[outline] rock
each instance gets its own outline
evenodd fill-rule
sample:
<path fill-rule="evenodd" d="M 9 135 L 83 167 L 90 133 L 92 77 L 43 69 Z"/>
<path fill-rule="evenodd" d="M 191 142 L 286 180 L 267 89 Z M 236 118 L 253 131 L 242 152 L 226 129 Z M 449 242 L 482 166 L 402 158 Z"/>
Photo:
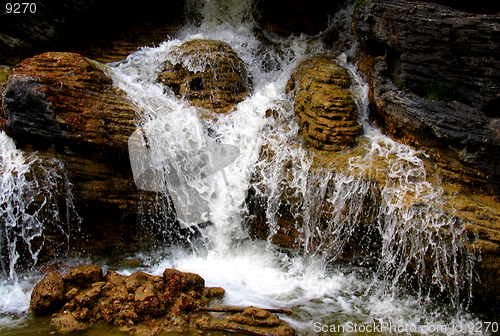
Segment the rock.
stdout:
<path fill-rule="evenodd" d="M 353 30 L 356 37 L 368 50 L 372 56 L 387 55 L 388 68 L 394 80 L 418 95 L 424 96 L 429 84 L 451 83 L 455 85 L 463 103 L 471 107 L 484 111 L 490 117 L 500 117 L 500 96 L 499 92 L 500 82 L 500 40 L 498 15 L 474 14 L 456 10 L 438 4 L 419 1 L 374 0 L 362 2 L 353 13 L 352 20 Z"/>
<path fill-rule="evenodd" d="M 36 286 L 32 299 L 32 309 L 42 314 L 48 314 L 57 308 L 52 302 L 57 302 L 61 308 L 59 312 L 53 315 L 51 322 L 57 332 L 64 333 L 87 329 L 95 323 L 106 323 L 116 326 L 121 326 L 120 330 L 142 335 L 154 335 L 171 332 L 183 333 L 195 331 L 200 332 L 197 326 L 198 321 L 209 313 L 199 311 L 200 307 L 208 307 L 212 300 L 222 298 L 225 289 L 217 287 L 205 287 L 204 280 L 198 274 L 181 272 L 174 269 L 166 269 L 162 276 L 155 276 L 142 272 L 137 272 L 129 276 L 123 276 L 111 270 L 102 278 L 101 267 L 94 265 L 87 265 L 74 269 L 63 278 L 58 273 L 52 272 Z M 279 320 L 274 314 L 254 308 L 244 310 L 240 317 L 236 314 L 232 323 L 237 324 L 241 330 L 248 328 L 258 330 L 260 335 L 274 335 L 270 330 L 293 330 L 285 323 Z M 222 330 L 231 331 L 231 327 Z M 78 286 L 86 286 L 80 290 Z M 54 283 L 58 285 L 56 291 Z"/>
<path fill-rule="evenodd" d="M 55 329 L 57 333 L 62 333 L 62 334 L 75 332 L 76 331 L 82 331 L 88 328 L 86 325 L 81 322 L 77 321 L 73 315 L 67 312 L 62 312 L 64 313 L 56 314 L 51 320 L 51 324 Z"/>
<path fill-rule="evenodd" d="M 295 331 L 285 322 L 279 319 L 276 315 L 261 309 L 253 307 L 248 307 L 241 313 L 235 314 L 227 318 L 215 317 L 208 315 L 203 315 L 197 318 L 195 323 L 201 330 L 212 330 L 235 331 L 253 335 L 266 336 L 291 336 L 295 335 Z"/>
<path fill-rule="evenodd" d="M 201 107 L 217 113 L 227 113 L 238 103 L 245 99 L 251 87 L 251 83 L 246 71 L 244 62 L 240 58 L 228 44 L 220 41 L 210 40 L 193 40 L 184 43 L 172 51 L 169 59 L 158 76 L 158 80 L 173 91 L 176 96 L 189 100 L 192 105 Z"/>
<path fill-rule="evenodd" d="M 382 122 L 382 126 L 391 136 L 416 148 L 426 150 L 440 165 L 449 179 L 459 181 L 491 194 L 500 194 L 500 156 L 498 149 L 500 142 L 500 75 L 497 70 L 500 65 L 500 38 L 497 32 L 500 28 L 497 15 L 470 14 L 432 3 L 400 1 L 365 1 L 355 10 L 353 16 L 353 31 L 368 53 L 370 61 L 364 64 L 370 86 L 370 100 Z M 451 92 L 436 98 L 455 101 L 431 101 L 414 95 L 426 96 L 428 87 L 454 88 L 456 95 Z M 434 96 L 440 96 L 436 93 L 428 92 Z M 376 57 L 382 54 L 386 57 Z"/>
<path fill-rule="evenodd" d="M 475 267 L 480 280 L 473 283 L 472 290 L 479 304 L 490 304 L 498 299 L 498 279 L 500 251 L 499 237 L 500 153 L 500 103 L 499 87 L 500 37 L 498 33 L 500 26 L 496 12 L 485 11 L 472 3 L 466 5 L 476 12 L 490 13 L 494 15 L 472 14 L 428 2 L 375 0 L 363 2 L 353 13 L 353 31 L 367 54 L 360 63 L 370 87 L 369 97 L 381 127 L 394 138 L 428 153 L 432 162 L 427 167 L 436 166 L 440 186 L 445 190 L 445 209 L 466 226 L 468 234 L 473 238 L 475 247 L 482 257 Z M 452 83 L 458 95 L 450 101 L 440 101 L 424 99 L 429 83 L 435 86 Z M 455 6 L 459 4 L 446 1 L 437 1 Z"/>
<path fill-rule="evenodd" d="M 232 315 L 228 320 L 233 321 L 240 323 L 255 326 L 275 327 L 280 325 L 280 321 L 278 317 L 274 314 L 273 314 L 268 311 L 253 307 L 248 307 L 241 313 Z"/>
<path fill-rule="evenodd" d="M 78 238 L 74 245 L 88 250 L 122 245 L 126 242 L 151 239 L 155 236 L 155 227 L 149 225 L 151 219 L 143 220 L 144 226 L 137 225 L 141 215 L 141 200 L 148 204 L 148 211 L 160 208 L 158 216 L 174 217 L 173 211 L 165 209 L 165 199 L 157 194 L 139 191 L 134 182 L 128 155 L 128 137 L 135 129 L 136 108 L 119 90 L 115 89 L 104 65 L 74 53 L 48 52 L 23 61 L 14 68 L 7 82 L 2 96 L 5 116 L 6 132 L 17 142 L 18 147 L 28 152 L 35 150 L 48 161 L 55 158 L 61 160 L 71 181 L 75 204 L 83 223 Z M 118 226 L 115 218 L 121 218 Z"/>
<path fill-rule="evenodd" d="M 103 282 L 97 282 L 92 284 L 92 287 L 87 289 L 83 291 L 79 294 L 74 297 L 75 301 L 79 306 L 84 307 L 92 307 L 92 306 L 95 302 L 97 298 L 100 294 L 105 283 Z M 65 295 L 65 298 L 71 296 L 69 295 Z"/>
<path fill-rule="evenodd" d="M 62 306 L 62 301 L 64 297 L 64 282 L 62 276 L 56 272 L 51 272 L 35 286 L 31 295 L 30 306 L 31 311 L 36 314 L 48 314 Z"/>
<path fill-rule="evenodd" d="M 74 283 L 82 287 L 89 287 L 91 284 L 99 282 L 103 280 L 103 276 L 101 267 L 97 265 L 86 265 L 73 269 L 67 274 L 64 277 L 64 281 Z"/>
<path fill-rule="evenodd" d="M 486 113 L 458 102 L 448 102 L 427 100 L 400 90 L 389 77 L 386 61 L 380 57 L 375 60 L 369 76 L 369 80 L 371 89 L 370 98 L 383 122 L 384 129 L 395 138 L 419 149 L 425 149 L 442 168 L 444 173 L 449 179 L 458 181 L 481 188 L 485 192 L 498 195 L 500 191 L 498 182 L 500 178 L 500 118 L 489 118 Z"/>
<path fill-rule="evenodd" d="M 128 138 L 135 129 L 135 107 L 112 86 L 112 80 L 105 72 L 105 67 L 78 54 L 71 53 L 49 52 L 25 60 L 16 66 L 9 77 L 3 96 L 4 113 L 7 119 L 7 130 L 14 138 L 22 136 L 40 139 L 49 139 L 61 146 L 68 146 L 75 143 L 92 148 L 106 148 L 123 151 L 127 144 Z"/>
<path fill-rule="evenodd" d="M 351 80 L 346 70 L 337 64 L 335 60 L 328 57 L 317 57 L 305 61 L 300 64 L 292 75 L 287 86 L 287 92 L 294 94 L 294 104 L 296 116 L 300 127 L 300 132 L 307 143 L 318 149 L 327 150 L 342 150 L 352 147 L 357 137 L 361 131 L 361 127 L 357 120 L 357 108 L 351 93 L 348 89 L 351 84 Z"/>

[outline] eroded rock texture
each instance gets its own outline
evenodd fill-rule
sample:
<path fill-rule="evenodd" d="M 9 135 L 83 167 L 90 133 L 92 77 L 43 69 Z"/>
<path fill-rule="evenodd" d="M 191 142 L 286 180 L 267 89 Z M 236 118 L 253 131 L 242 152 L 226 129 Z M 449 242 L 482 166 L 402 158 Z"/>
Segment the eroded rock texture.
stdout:
<path fill-rule="evenodd" d="M 106 275 L 102 275 L 102 269 L 96 265 L 85 265 L 74 269 L 63 277 L 57 272 L 49 273 L 34 289 L 30 306 L 31 310 L 40 314 L 49 314 L 54 312 L 51 323 L 58 333 L 67 333 L 79 330 L 84 330 L 97 323 L 104 323 L 120 327 L 120 331 L 141 335 L 157 335 L 161 333 L 182 333 L 214 329 L 218 330 L 250 332 L 255 335 L 294 335 L 293 329 L 275 315 L 260 309 L 249 307 L 239 314 L 224 318 L 219 316 L 215 318 L 206 312 L 200 312 L 200 307 L 208 307 L 211 301 L 223 297 L 224 289 L 217 287 L 205 287 L 204 279 L 197 274 L 181 272 L 174 269 L 166 269 L 161 276 L 154 276 L 139 271 L 129 276 L 124 276 L 109 270 Z"/>
<path fill-rule="evenodd" d="M 304 61 L 299 65 L 289 81 L 287 87 L 287 93 L 293 92 L 294 98 L 294 106 L 301 133 L 307 143 L 318 149 L 336 151 L 352 147 L 362 128 L 357 119 L 357 108 L 351 93 L 348 89 L 351 84 L 351 79 L 347 71 L 336 63 L 331 57 L 318 57 Z"/>
<path fill-rule="evenodd" d="M 10 134 L 16 136 L 48 138 L 56 142 L 60 141 L 65 145 L 76 142 L 95 148 L 112 147 L 116 149 L 124 148 L 129 136 L 135 129 L 134 121 L 135 117 L 134 106 L 112 87 L 112 80 L 105 72 L 105 67 L 80 55 L 72 53 L 49 52 L 25 60 L 15 67 L 6 86 L 3 96 L 3 105 L 7 120 L 7 128 Z"/>
<path fill-rule="evenodd" d="M 193 105 L 219 113 L 225 113 L 229 111 L 239 102 L 243 101 L 252 87 L 246 71 L 244 62 L 240 58 L 228 44 L 220 41 L 210 40 L 193 40 L 184 43 L 171 52 L 171 56 L 158 76 L 158 80 L 172 90 L 176 96 L 189 100 Z"/>
<path fill-rule="evenodd" d="M 360 65 L 370 86 L 370 98 L 375 114 L 384 130 L 393 137 L 416 148 L 426 151 L 442 179 L 439 183 L 444 189 L 450 212 L 466 224 L 471 236 L 477 235 L 474 243 L 481 251 L 483 257 L 476 267 L 481 280 L 475 283 L 473 291 L 479 294 L 478 299 L 498 299 L 500 242 L 499 238 L 500 152 L 500 72 L 500 40 L 498 15 L 473 14 L 432 3 L 416 1 L 373 0 L 363 2 L 353 13 L 353 29 L 366 54 Z M 435 87 L 441 85 L 453 85 L 458 95 L 448 99 L 432 100 L 423 98 L 429 94 L 430 83 Z"/>
<path fill-rule="evenodd" d="M 429 83 L 438 84 L 442 82 L 455 84 L 463 103 L 499 117 L 500 95 L 500 37 L 498 33 L 500 26 L 497 15 L 474 14 L 456 10 L 448 7 L 426 2 L 385 0 L 365 1 L 353 12 L 353 27 L 356 37 L 367 47 L 371 54 L 383 55 L 387 52 L 392 73 L 407 88 L 418 94 L 425 94 Z"/>
<path fill-rule="evenodd" d="M 83 232 L 79 233 L 79 238 L 90 237 L 89 243 L 90 247 L 97 247 L 96 242 L 100 242 L 106 245 L 120 245 L 124 242 L 147 238 L 136 225 L 141 199 L 154 201 L 156 196 L 140 192 L 134 183 L 128 155 L 128 138 L 135 129 L 136 109 L 121 92 L 113 87 L 111 78 L 107 75 L 105 66 L 75 53 L 49 52 L 25 60 L 14 68 L 6 84 L 2 97 L 6 131 L 18 143 L 18 148 L 22 148 L 29 152 L 35 149 L 48 161 L 50 157 L 62 160 L 71 182 L 78 213 L 83 217 Z"/>
<path fill-rule="evenodd" d="M 386 0 L 364 1 L 353 13 L 353 28 L 356 36 L 372 59 L 367 71 L 371 90 L 370 98 L 387 131 L 394 137 L 415 147 L 427 150 L 442 167 L 449 172 L 450 178 L 481 187 L 484 191 L 498 195 L 498 182 L 500 175 L 500 159 L 498 148 L 500 144 L 500 71 L 500 37 L 498 33 L 500 26 L 496 15 L 473 14 L 454 10 L 448 7 L 430 3 Z M 432 96 L 432 87 L 453 87 L 456 94 L 450 101 L 433 101 L 423 99 L 415 95 Z"/>
<path fill-rule="evenodd" d="M 62 276 L 56 272 L 51 272 L 41 281 L 34 287 L 31 298 L 30 307 L 35 314 L 42 314 L 49 313 L 55 309 L 59 308 L 62 304 L 64 296 L 64 282 Z"/>

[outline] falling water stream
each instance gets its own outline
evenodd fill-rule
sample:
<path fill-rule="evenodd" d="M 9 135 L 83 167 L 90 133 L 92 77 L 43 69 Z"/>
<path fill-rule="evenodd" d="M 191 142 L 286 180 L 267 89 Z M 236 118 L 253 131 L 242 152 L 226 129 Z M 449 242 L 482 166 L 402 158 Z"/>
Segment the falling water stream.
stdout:
<path fill-rule="evenodd" d="M 428 182 L 421 153 L 391 140 L 369 123 L 367 84 L 362 80 L 353 64 L 355 45 L 346 30 L 345 37 L 350 50 L 330 50 L 319 37 L 306 36 L 282 38 L 263 32 L 272 43 L 264 45 L 253 33 L 252 2 L 237 1 L 238 7 L 227 3 L 222 12 L 215 5 L 219 1 L 192 1 L 188 9 L 203 19 L 179 30 L 176 36 L 158 46 L 141 48 L 122 61 L 107 65 L 114 82 L 138 107 L 142 114 L 136 123 L 147 141 L 151 161 L 157 164 L 174 164 L 180 153 L 192 153 L 215 144 L 231 145 L 238 149 L 237 158 L 202 179 L 190 179 L 179 187 L 180 192 L 196 194 L 203 209 L 193 222 L 188 215 L 181 224 L 198 232 L 191 239 L 191 247 L 164 246 L 132 252 L 128 256 L 140 262 L 139 266 L 131 268 L 99 256 L 64 261 L 68 264 L 87 262 L 99 263 L 127 275 L 139 270 L 158 275 L 169 267 L 200 274 L 209 286 L 221 286 L 227 291 L 222 304 L 291 309 L 295 315 L 283 318 L 302 335 L 327 333 L 342 325 L 354 335 L 400 334 L 405 335 L 475 334 L 466 327 L 482 321 L 477 317 L 462 310 L 459 292 L 468 292 L 472 280 L 475 255 L 466 248 L 468 241 L 461 224 L 441 209 L 442 199 L 440 189 Z M 314 55 L 329 53 L 348 69 L 355 81 L 351 88 L 356 97 L 366 151 L 347 158 L 343 171 L 336 173 L 326 168 L 313 168 L 316 157 L 301 141 L 290 96 L 284 92 L 287 82 L 299 62 Z M 195 39 L 211 39 L 227 42 L 245 63 L 253 81 L 252 93 L 230 113 L 213 118 L 200 118 L 196 109 L 155 81 L 165 61 L 180 62 L 169 52 L 183 43 Z M 35 320 L 27 313 L 30 292 L 38 278 L 10 269 L 0 285 L 0 330 L 8 335 L 35 335 L 51 333 L 46 321 Z M 24 171 L 29 171 L 30 165 L 2 132 L 1 139 L 4 198 L 1 211 L 6 205 L 23 209 L 15 195 L 4 192 L 18 188 Z M 380 237 L 376 253 L 377 261 L 349 263 L 338 259 L 350 238 L 365 220 L 366 215 L 371 218 L 368 232 Z M 289 210 L 296 220 L 302 247 L 299 252 L 278 248 L 272 244 L 272 236 L 277 230 L 280 202 L 287 197 L 301 200 Z M 271 233 L 269 241 L 258 241 L 250 238 L 245 225 L 250 216 L 245 201 L 250 188 L 266 201 L 266 217 Z M 193 60 L 181 60 L 192 70 L 202 71 L 206 65 L 201 56 Z M 424 283 L 431 281 L 437 290 L 450 294 L 439 300 Z M 380 175 L 379 195 L 375 195 L 376 183 L 364 177 L 367 173 Z M 274 152 L 273 160 L 268 160 L 260 155 L 264 147 Z M 332 21 L 349 20 L 348 11 L 341 11 Z M 34 236 L 42 233 L 41 222 L 30 227 Z M 180 209 L 184 204 L 177 204 L 177 212 L 190 211 Z M 22 216 L 14 212 L 1 217 Z M 430 279 L 423 276 L 424 270 L 431 273 Z M 435 261 L 427 265 L 427 255 Z M 276 112 L 271 117 L 265 112 L 269 110 Z M 208 220 L 210 225 L 198 226 Z M 416 271 L 408 272 L 411 265 Z"/>

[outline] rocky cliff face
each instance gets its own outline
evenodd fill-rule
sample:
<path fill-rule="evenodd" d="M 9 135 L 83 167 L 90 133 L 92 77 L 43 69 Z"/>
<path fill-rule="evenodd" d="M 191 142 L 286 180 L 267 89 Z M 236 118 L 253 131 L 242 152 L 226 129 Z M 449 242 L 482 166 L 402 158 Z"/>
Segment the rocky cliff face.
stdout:
<path fill-rule="evenodd" d="M 134 184 L 128 154 L 128 137 L 135 129 L 135 107 L 118 91 L 112 85 L 112 81 L 103 65 L 74 53 L 49 52 L 27 59 L 14 68 L 5 87 L 3 95 L 3 107 L 6 120 L 5 128 L 8 134 L 15 139 L 19 147 L 29 151 L 38 149 L 43 157 L 60 159 L 64 164 L 73 185 L 73 191 L 78 211 L 83 218 L 83 237 L 91 237 L 90 245 L 98 241 L 107 245 L 120 245 L 124 241 L 133 241 L 141 238 L 141 228 L 137 226 L 137 217 L 140 212 L 139 199 L 149 199 L 156 205 L 155 195 L 140 192 Z M 121 218 L 120 224 L 116 225 L 116 218 Z"/>
<path fill-rule="evenodd" d="M 475 183 L 491 193 L 498 194 L 498 186 L 500 160 L 498 148 L 500 137 L 499 93 L 500 39 L 497 32 L 500 26 L 496 15 L 471 14 L 432 3 L 387 0 L 383 1 L 364 1 L 353 13 L 353 31 L 371 58 L 381 56 L 368 68 L 371 91 L 371 100 L 387 131 L 395 137 L 413 146 L 428 150 L 454 177 L 467 183 Z M 436 93 L 439 87 L 452 89 L 453 94 L 449 95 Z M 453 101 L 441 102 L 422 99 L 417 96 Z"/>
<path fill-rule="evenodd" d="M 370 86 L 370 99 L 375 117 L 386 132 L 396 139 L 428 153 L 433 164 L 437 164 L 448 205 L 448 211 L 466 224 L 469 232 L 477 235 L 476 245 L 484 257 L 477 267 L 481 281 L 474 284 L 474 290 L 483 298 L 494 298 L 498 282 L 498 261 L 500 254 L 498 200 L 500 193 L 500 158 L 499 154 L 500 138 L 499 92 L 500 78 L 498 71 L 500 59 L 500 43 L 498 15 L 472 14 L 433 3 L 417 1 L 371 0 L 362 2 L 353 12 L 353 30 L 363 49 L 360 68 L 365 74 Z M 452 92 L 434 92 L 439 88 L 453 88 Z"/>
<path fill-rule="evenodd" d="M 353 13 L 353 29 L 358 40 L 363 43 L 372 55 L 386 55 L 392 77 L 406 88 L 419 95 L 426 95 L 429 84 L 454 83 L 462 103 L 485 112 L 491 117 L 500 117 L 498 110 L 500 99 L 498 91 L 500 84 L 500 38 L 497 32 L 500 27 L 497 15 L 473 14 L 456 10 L 441 5 L 424 2 L 406 1 L 378 0 L 363 2 Z"/>

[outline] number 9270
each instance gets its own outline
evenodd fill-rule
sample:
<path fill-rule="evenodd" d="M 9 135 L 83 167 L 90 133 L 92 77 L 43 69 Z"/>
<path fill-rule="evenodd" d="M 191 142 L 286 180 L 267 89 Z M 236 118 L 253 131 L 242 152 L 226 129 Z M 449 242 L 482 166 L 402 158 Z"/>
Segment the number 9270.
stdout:
<path fill-rule="evenodd" d="M 5 8 L 5 12 L 8 14 L 20 14 L 29 13 L 34 14 L 36 11 L 36 3 L 6 3 Z"/>

